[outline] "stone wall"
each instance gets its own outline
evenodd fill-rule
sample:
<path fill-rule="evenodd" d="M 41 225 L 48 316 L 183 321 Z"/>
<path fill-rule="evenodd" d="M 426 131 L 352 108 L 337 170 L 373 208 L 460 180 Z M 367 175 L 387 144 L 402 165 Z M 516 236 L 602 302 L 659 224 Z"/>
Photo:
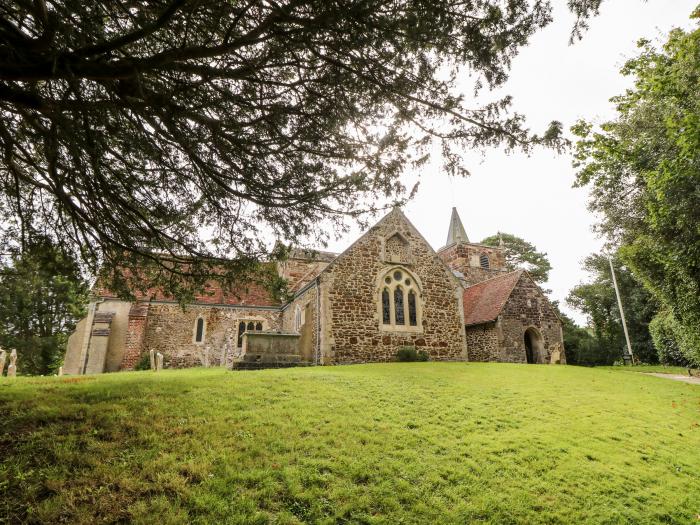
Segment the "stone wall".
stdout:
<path fill-rule="evenodd" d="M 465 286 L 469 286 L 502 274 L 505 270 L 505 258 L 503 249 L 476 244 L 458 243 L 438 250 L 438 255 L 449 267 L 462 273 Z M 488 256 L 489 260 L 489 269 L 482 268 L 480 258 L 482 254 Z"/>
<path fill-rule="evenodd" d="M 466 346 L 464 330 L 461 287 L 433 250 L 399 210 L 394 210 L 334 261 L 321 276 L 321 351 L 323 364 L 355 363 L 393 360 L 400 346 L 411 345 L 428 352 L 432 360 L 466 360 Z M 421 283 L 420 305 L 422 309 L 422 323 L 416 330 L 386 330 L 380 319 L 380 284 L 377 280 L 383 272 L 392 267 L 399 266 L 396 257 L 407 259 L 401 267 L 407 270 Z M 385 242 L 398 234 L 406 245 L 399 250 L 386 249 Z M 393 239 L 390 248 L 398 242 Z"/>
<path fill-rule="evenodd" d="M 493 361 L 500 361 L 499 329 L 494 322 L 471 326 L 466 327 L 466 336 L 469 361 L 478 361 L 482 362 Z"/>
<path fill-rule="evenodd" d="M 165 367 L 178 367 L 199 366 L 203 364 L 205 346 L 210 346 L 210 364 L 220 365 L 222 350 L 226 342 L 227 334 L 230 334 L 232 345 L 236 347 L 238 325 L 240 321 L 263 322 L 263 330 L 281 330 L 281 314 L 277 308 L 250 308 L 219 306 L 190 305 L 183 309 L 180 305 L 173 303 L 155 303 L 150 304 L 143 348 L 143 353 L 152 349 L 163 354 Z M 201 315 L 205 321 L 204 338 L 203 343 L 194 343 L 195 322 Z"/>
<path fill-rule="evenodd" d="M 128 333 L 129 315 L 132 303 L 125 301 L 108 299 L 97 304 L 97 312 L 113 313 L 114 314 L 110 329 L 111 331 L 109 339 L 105 366 L 104 371 L 107 372 L 119 371 L 124 355 L 125 345 Z"/>
<path fill-rule="evenodd" d="M 295 330 L 295 324 L 296 307 L 298 306 L 303 309 L 303 318 L 304 322 L 298 331 L 301 336 L 299 342 L 300 352 L 303 358 L 308 361 L 315 362 L 316 358 L 317 338 L 317 307 L 318 289 L 314 284 L 294 298 L 282 311 L 282 323 L 281 327 L 283 331 L 291 332 Z"/>
<path fill-rule="evenodd" d="M 288 289 L 291 291 L 298 291 L 315 278 L 334 259 L 336 254 L 312 250 L 293 249 L 288 259 L 278 264 L 278 272 L 281 277 L 287 280 Z"/>
<path fill-rule="evenodd" d="M 549 363 L 553 352 L 559 351 L 562 363 L 566 363 L 560 321 L 555 310 L 536 284 L 524 273 L 516 285 L 500 316 L 500 325 L 502 333 L 503 347 L 501 361 L 526 363 L 526 354 L 524 336 L 526 330 L 531 327 L 542 337 L 542 348 L 536 357 L 536 363 Z"/>

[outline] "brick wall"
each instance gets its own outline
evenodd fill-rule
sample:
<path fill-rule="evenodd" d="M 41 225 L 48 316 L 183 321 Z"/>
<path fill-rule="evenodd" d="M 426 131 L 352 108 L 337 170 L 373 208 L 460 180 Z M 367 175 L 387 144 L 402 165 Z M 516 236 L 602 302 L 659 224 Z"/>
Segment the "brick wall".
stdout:
<path fill-rule="evenodd" d="M 146 331 L 149 306 L 148 303 L 137 302 L 132 305 L 129 312 L 127 330 L 125 339 L 123 357 L 119 369 L 122 370 L 133 370 L 143 354 L 143 344 Z"/>

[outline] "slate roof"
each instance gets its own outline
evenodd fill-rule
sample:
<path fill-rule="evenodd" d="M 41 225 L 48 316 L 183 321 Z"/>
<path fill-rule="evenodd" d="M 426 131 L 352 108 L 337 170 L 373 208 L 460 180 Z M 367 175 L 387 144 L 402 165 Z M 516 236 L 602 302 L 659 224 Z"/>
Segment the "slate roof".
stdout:
<path fill-rule="evenodd" d="M 493 321 L 498 317 L 524 270 L 517 270 L 476 284 L 464 290 L 463 295 L 464 318 L 466 326 L 480 324 Z"/>

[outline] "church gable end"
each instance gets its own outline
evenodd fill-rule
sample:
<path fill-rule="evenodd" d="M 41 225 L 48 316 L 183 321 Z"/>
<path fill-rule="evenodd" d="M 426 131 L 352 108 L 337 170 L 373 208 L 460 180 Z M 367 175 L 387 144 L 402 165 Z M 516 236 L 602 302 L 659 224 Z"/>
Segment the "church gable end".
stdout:
<path fill-rule="evenodd" d="M 321 338 L 325 363 L 348 363 L 392 360 L 401 346 L 411 346 L 427 351 L 433 360 L 458 360 L 466 357 L 462 315 L 460 310 L 461 296 L 460 286 L 433 250 L 397 208 L 390 213 L 342 254 L 321 274 L 322 300 L 324 312 Z"/>
<path fill-rule="evenodd" d="M 539 287 L 526 272 L 523 272 L 504 306 L 500 319 L 504 352 L 503 361 L 544 363 L 557 362 L 565 362 L 561 322 L 556 311 Z M 532 355 L 527 354 L 533 337 L 537 340 Z"/>

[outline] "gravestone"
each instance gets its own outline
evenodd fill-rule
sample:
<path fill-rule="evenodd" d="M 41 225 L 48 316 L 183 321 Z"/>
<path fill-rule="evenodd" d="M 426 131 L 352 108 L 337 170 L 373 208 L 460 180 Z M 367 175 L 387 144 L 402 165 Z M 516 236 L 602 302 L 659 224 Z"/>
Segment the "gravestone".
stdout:
<path fill-rule="evenodd" d="M 153 349 L 149 350 L 150 364 L 150 366 L 151 370 L 155 371 L 156 370 L 155 353 L 155 352 Z"/>
<path fill-rule="evenodd" d="M 58 375 L 59 377 L 63 376 L 63 367 L 61 367 L 63 366 L 59 367 L 58 371 Z"/>
<path fill-rule="evenodd" d="M 204 347 L 203 358 L 203 365 L 206 369 L 210 367 L 210 347 L 211 346 L 207 345 Z"/>
<path fill-rule="evenodd" d="M 156 370 L 158 371 L 162 370 L 163 366 L 163 354 L 159 352 L 157 353 L 156 354 Z"/>
<path fill-rule="evenodd" d="M 10 377 L 15 377 L 16 375 L 16 365 L 17 355 L 16 350 L 13 349 L 10 355 L 10 364 L 8 367 L 7 376 Z"/>
<path fill-rule="evenodd" d="M 221 348 L 220 362 L 220 366 L 226 367 L 227 365 L 228 354 L 230 350 L 231 338 L 231 330 L 227 329 L 224 342 L 222 343 Z"/>
<path fill-rule="evenodd" d="M 6 360 L 6 352 L 4 349 L 0 348 L 0 378 L 3 374 Z"/>

